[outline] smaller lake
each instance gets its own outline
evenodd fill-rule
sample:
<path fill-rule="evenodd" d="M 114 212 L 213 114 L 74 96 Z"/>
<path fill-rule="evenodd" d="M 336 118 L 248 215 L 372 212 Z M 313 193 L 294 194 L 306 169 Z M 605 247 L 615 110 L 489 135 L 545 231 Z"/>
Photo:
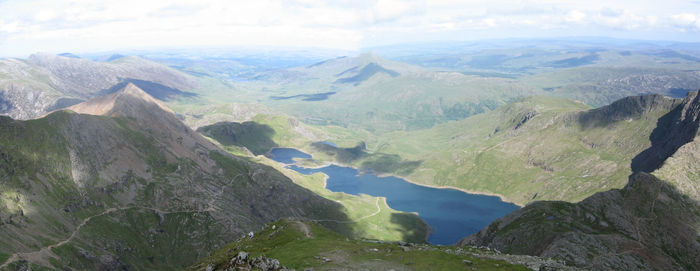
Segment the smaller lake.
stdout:
<path fill-rule="evenodd" d="M 385 197 L 388 205 L 393 209 L 406 212 L 416 212 L 433 230 L 427 242 L 440 245 L 452 245 L 461 239 L 482 229 L 496 219 L 518 209 L 517 205 L 501 201 L 499 197 L 472 194 L 453 189 L 447 189 L 435 188 L 414 184 L 397 177 L 381 177 L 371 174 L 361 174 L 357 169 L 333 165 L 315 169 L 289 165 L 294 163 L 293 158 L 312 158 L 309 154 L 290 148 L 275 148 L 270 151 L 273 160 L 287 164 L 289 168 L 306 175 L 321 172 L 328 176 L 326 188 L 334 192 L 342 192 L 355 195 L 365 194 L 377 197 Z"/>

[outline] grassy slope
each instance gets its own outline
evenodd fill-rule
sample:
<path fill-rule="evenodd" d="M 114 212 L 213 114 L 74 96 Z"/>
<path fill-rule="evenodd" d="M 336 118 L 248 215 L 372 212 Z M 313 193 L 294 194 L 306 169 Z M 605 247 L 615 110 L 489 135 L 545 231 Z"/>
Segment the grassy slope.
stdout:
<path fill-rule="evenodd" d="M 501 261 L 476 257 L 467 252 L 461 253 L 448 253 L 449 248 L 424 245 L 416 247 L 411 247 L 406 251 L 396 244 L 384 243 L 372 243 L 359 240 L 351 240 L 341 235 L 330 231 L 315 223 L 302 221 L 282 220 L 270 224 L 252 238 L 243 238 L 231 243 L 212 253 L 212 255 L 190 269 L 195 270 L 205 270 L 209 265 L 217 270 L 226 268 L 230 259 L 240 251 L 248 252 L 253 258 L 262 255 L 278 259 L 282 265 L 300 270 L 307 268 L 318 270 L 356 269 L 385 270 L 391 269 L 404 270 L 456 270 L 473 267 L 479 270 L 528 270 L 524 266 L 514 265 Z M 468 266 L 463 260 L 471 261 L 472 265 Z"/>
<path fill-rule="evenodd" d="M 287 116 L 259 115 L 253 120 L 257 123 L 267 125 L 275 131 L 273 138 L 278 145 L 296 147 L 312 154 L 319 163 L 307 165 L 318 165 L 325 161 L 337 161 L 359 167 L 370 167 L 382 173 L 399 175 L 422 184 L 454 187 L 476 192 L 498 194 L 518 204 L 525 204 L 534 200 L 554 200 L 577 201 L 595 193 L 624 185 L 623 181 L 631 172 L 629 168 L 630 159 L 649 145 L 648 135 L 655 126 L 657 118 L 667 112 L 662 108 L 649 112 L 642 116 L 598 125 L 583 125 L 578 120 L 579 115 L 590 107 L 575 101 L 549 97 L 533 97 L 522 99 L 494 111 L 422 130 L 390 133 L 379 136 L 334 126 L 315 127 L 300 123 L 295 127 Z M 348 149 L 366 141 L 367 149 L 354 159 L 340 159 L 339 150 L 327 151 L 312 147 L 311 142 L 328 140 Z"/>
<path fill-rule="evenodd" d="M 424 242 L 429 230 L 426 224 L 415 215 L 397 211 L 389 208 L 384 199 L 365 195 L 356 196 L 338 192 L 331 192 L 325 188 L 326 175 L 319 173 L 308 175 L 301 174 L 293 170 L 284 168 L 281 164 L 263 156 L 253 156 L 236 146 L 222 146 L 225 150 L 237 155 L 247 156 L 255 162 L 268 165 L 283 173 L 297 184 L 327 199 L 341 203 L 347 216 L 347 220 L 337 221 L 332 220 L 318 221 L 332 229 L 346 228 L 341 232 L 349 236 L 390 241 L 407 241 L 420 243 Z M 268 125 L 274 125 L 269 120 L 277 120 L 281 117 L 258 115 L 256 119 Z M 275 142 L 283 142 L 285 146 L 295 145 L 288 140 L 292 136 L 288 134 L 279 136 Z M 340 223 L 349 227 L 337 227 Z M 220 143 L 211 138 L 214 143 Z M 292 137 L 297 139 L 302 137 Z"/>
<path fill-rule="evenodd" d="M 0 231 L 0 266 L 4 264 L 13 253 L 26 252 L 8 263 L 9 268 L 50 266 L 92 270 L 101 268 L 99 262 L 107 258 L 114 260 L 110 265 L 132 267 L 140 269 L 171 269 L 188 265 L 244 230 L 250 230 L 272 220 L 259 216 L 279 213 L 288 206 L 267 206 L 312 193 L 289 183 L 287 178 L 268 167 L 229 157 L 214 151 L 209 153 L 211 169 L 219 175 L 209 175 L 188 158 L 166 157 L 170 149 L 151 134 L 140 129 L 132 119 L 82 115 L 61 111 L 41 119 L 26 121 L 17 121 L 0 117 Z M 97 138 L 109 133 L 110 141 L 101 141 L 105 146 L 118 145 L 109 152 L 128 150 L 137 151 L 137 167 L 146 167 L 151 176 L 145 179 L 128 173 L 106 177 L 118 179 L 118 183 L 103 185 L 112 181 L 95 176 L 82 188 L 74 181 L 68 149 L 73 149 L 79 154 L 84 147 L 93 153 L 106 153 L 91 144 L 99 140 L 85 136 L 76 136 L 79 141 L 73 141 L 69 135 L 83 135 L 84 129 L 75 126 L 92 128 L 90 136 Z M 341 214 L 336 208 L 314 196 L 305 200 L 293 211 L 278 215 L 274 219 L 300 213 L 307 217 L 346 220 L 345 215 L 335 217 L 331 213 Z M 267 200 L 269 191 L 281 193 L 278 200 Z M 350 232 L 344 224 L 328 226 L 340 231 Z M 263 210 L 251 215 L 248 211 L 257 207 Z M 119 155 L 104 166 L 119 162 Z M 202 190 L 199 184 L 209 185 Z M 39 252 L 51 244 L 55 246 Z M 284 190 L 290 186 L 297 190 Z M 103 170 L 98 167 L 94 174 Z"/>
<path fill-rule="evenodd" d="M 500 194 L 517 203 L 522 204 L 535 200 L 556 200 L 578 201 L 596 192 L 621 187 L 625 176 L 630 174 L 629 164 L 632 157 L 649 145 L 648 137 L 657 120 L 666 111 L 660 110 L 649 113 L 641 118 L 621 121 L 601 126 L 583 127 L 576 119 L 577 111 L 588 109 L 586 105 L 562 99 L 543 97 L 525 99 L 485 114 L 411 133 L 401 132 L 392 133 L 378 139 L 373 151 L 400 155 L 404 159 L 422 161 L 420 168 L 407 175 L 412 181 L 439 186 L 452 186 L 474 191 Z M 531 111 L 537 114 L 518 127 L 518 123 Z"/>

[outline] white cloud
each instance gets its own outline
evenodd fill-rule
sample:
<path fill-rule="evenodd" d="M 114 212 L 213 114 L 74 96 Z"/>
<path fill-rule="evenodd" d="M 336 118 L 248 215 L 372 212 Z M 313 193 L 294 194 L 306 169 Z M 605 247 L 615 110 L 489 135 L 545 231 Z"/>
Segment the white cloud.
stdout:
<path fill-rule="evenodd" d="M 5 22 L 0 22 L 0 32 L 4 32 L 9 34 L 18 32 L 19 30 L 18 23 L 16 22 L 7 23 Z"/>
<path fill-rule="evenodd" d="M 582 1 L 529 0 L 517 1 L 493 0 L 488 2 L 472 0 L 455 1 L 447 0 L 343 0 L 336 1 L 310 0 L 279 1 L 273 0 L 198 0 L 162 1 L 128 0 L 113 1 L 103 0 L 10 0 L 0 2 L 0 54 L 28 54 L 34 51 L 59 51 L 104 50 L 150 46 L 225 45 L 252 45 L 307 46 L 352 49 L 364 46 L 408 41 L 491 38 L 555 35 L 587 35 L 616 36 L 623 31 L 627 37 L 650 38 L 649 33 L 659 33 L 679 39 L 700 41 L 700 35 L 693 36 L 700 28 L 700 5 L 680 0 L 666 0 L 660 3 L 654 0 Z"/>
<path fill-rule="evenodd" d="M 676 26 L 682 31 L 687 32 L 685 31 L 695 32 L 700 30 L 700 14 L 697 15 L 689 13 L 679 13 L 681 14 L 676 14 L 671 17 Z"/>
<path fill-rule="evenodd" d="M 586 14 L 578 10 L 572 10 L 566 15 L 565 20 L 565 21 L 570 22 L 580 23 L 581 22 L 586 18 Z"/>
<path fill-rule="evenodd" d="M 681 25 L 690 25 L 694 24 L 697 20 L 697 17 L 693 14 L 685 13 L 681 13 L 683 14 L 677 14 L 672 16 L 672 18 L 676 24 Z"/>

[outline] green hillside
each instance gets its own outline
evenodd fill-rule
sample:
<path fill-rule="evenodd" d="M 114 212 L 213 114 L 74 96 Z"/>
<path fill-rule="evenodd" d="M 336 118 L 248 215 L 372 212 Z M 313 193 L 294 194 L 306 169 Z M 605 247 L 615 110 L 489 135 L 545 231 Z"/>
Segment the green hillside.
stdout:
<path fill-rule="evenodd" d="M 58 269 L 68 266 L 80 270 L 119 269 L 177 269 L 191 264 L 215 248 L 265 224 L 283 217 L 304 217 L 320 220 L 348 221 L 341 204 L 323 198 L 294 184 L 289 178 L 271 167 L 225 153 L 184 125 L 153 98 L 132 84 L 112 95 L 92 100 L 71 109 L 95 115 L 79 114 L 69 110 L 56 112 L 37 120 L 20 121 L 0 116 L 0 246 L 0 269 Z M 345 224 L 327 225 L 340 232 L 353 233 Z"/>
<path fill-rule="evenodd" d="M 379 136 L 332 126 L 309 126 L 285 116 L 257 115 L 252 121 L 271 130 L 269 137 L 276 146 L 295 147 L 312 154 L 319 163 L 334 161 L 363 168 L 371 168 L 377 172 L 398 175 L 421 184 L 454 187 L 480 193 L 499 194 L 508 200 L 522 205 L 535 200 L 553 200 L 578 201 L 597 192 L 624 186 L 623 180 L 631 173 L 630 163 L 633 157 L 650 145 L 649 137 L 659 119 L 681 101 L 657 95 L 648 95 L 622 99 L 608 106 L 596 109 L 575 101 L 542 96 L 521 99 L 490 112 L 438 125 L 429 129 L 389 133 Z M 338 147 L 313 142 L 333 141 Z M 214 135 L 216 140 L 226 140 Z"/>
<path fill-rule="evenodd" d="M 491 258 L 495 253 L 473 248 L 459 249 L 452 247 L 441 247 L 403 243 L 395 243 L 373 242 L 351 239 L 328 230 L 315 223 L 301 220 L 281 220 L 269 224 L 251 238 L 245 237 L 228 244 L 215 251 L 209 256 L 190 268 L 192 270 L 224 270 L 237 267 L 246 268 L 260 256 L 277 260 L 279 265 L 298 270 L 310 269 L 317 270 L 391 270 L 470 270 L 528 270 L 525 266 Z M 237 264 L 235 260 L 243 258 L 241 252 L 245 253 L 245 258 L 250 260 L 240 260 L 245 264 Z"/>

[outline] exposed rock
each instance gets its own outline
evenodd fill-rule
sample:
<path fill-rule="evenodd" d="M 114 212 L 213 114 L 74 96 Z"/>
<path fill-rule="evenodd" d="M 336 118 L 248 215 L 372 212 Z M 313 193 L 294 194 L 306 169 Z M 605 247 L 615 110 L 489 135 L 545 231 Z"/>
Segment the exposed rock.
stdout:
<path fill-rule="evenodd" d="M 650 136 L 652 146 L 633 158 L 631 166 L 634 172 L 652 172 L 657 169 L 683 145 L 690 142 L 697 136 L 700 125 L 700 98 L 698 91 L 688 92 L 688 96 L 670 112 L 658 120 L 657 126 Z"/>
<path fill-rule="evenodd" d="M 682 100 L 668 98 L 662 95 L 656 94 L 647 94 L 649 95 L 631 96 L 620 99 L 608 105 L 588 111 L 582 113 L 578 115 L 578 120 L 583 127 L 603 126 L 604 125 L 629 119 L 641 118 L 644 114 L 654 110 L 661 110 L 668 111 L 679 104 Z"/>
<path fill-rule="evenodd" d="M 700 265 L 700 244 L 697 239 L 698 234 L 696 230 L 700 228 L 700 205 L 679 192 L 672 186 L 645 172 L 631 176 L 628 185 L 622 189 L 598 193 L 577 204 L 562 202 L 536 202 L 505 217 L 498 220 L 479 232 L 460 241 L 460 245 L 483 245 L 498 249 L 508 254 L 521 254 L 562 259 L 571 265 L 598 270 L 690 270 Z"/>
<path fill-rule="evenodd" d="M 247 252 L 240 251 L 228 261 L 228 264 L 222 266 L 218 266 L 208 265 L 206 268 L 207 271 L 224 270 L 259 270 L 268 271 L 293 270 L 281 265 L 277 259 L 269 258 L 262 255 L 254 258 L 251 258 Z"/>

